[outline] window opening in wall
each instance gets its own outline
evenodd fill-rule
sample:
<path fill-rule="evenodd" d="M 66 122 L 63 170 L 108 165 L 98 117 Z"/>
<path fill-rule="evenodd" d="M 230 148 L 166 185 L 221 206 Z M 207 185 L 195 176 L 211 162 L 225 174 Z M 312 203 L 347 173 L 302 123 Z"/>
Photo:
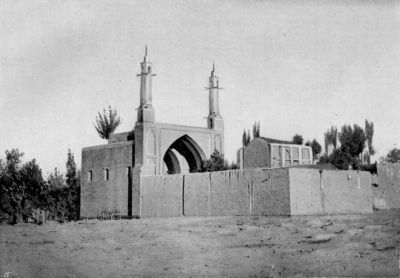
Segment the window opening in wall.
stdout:
<path fill-rule="evenodd" d="M 305 164 L 309 164 L 310 162 L 310 150 L 307 148 L 303 148 L 302 151 L 302 159 L 304 163 Z"/>
<path fill-rule="evenodd" d="M 279 146 L 272 146 L 272 167 L 277 167 L 281 166 L 281 161 L 282 159 L 280 150 Z"/>
<path fill-rule="evenodd" d="M 109 169 L 104 169 L 104 180 L 108 181 L 109 179 Z"/>
<path fill-rule="evenodd" d="M 296 146 L 295 148 L 292 148 L 293 163 L 294 165 L 298 165 L 299 163 L 299 150 Z"/>
<path fill-rule="evenodd" d="M 290 148 L 288 147 L 284 147 L 285 163 L 285 165 L 290 165 L 291 163 Z"/>
<path fill-rule="evenodd" d="M 90 183 L 93 179 L 93 174 L 92 170 L 89 170 L 88 172 L 87 179 Z"/>

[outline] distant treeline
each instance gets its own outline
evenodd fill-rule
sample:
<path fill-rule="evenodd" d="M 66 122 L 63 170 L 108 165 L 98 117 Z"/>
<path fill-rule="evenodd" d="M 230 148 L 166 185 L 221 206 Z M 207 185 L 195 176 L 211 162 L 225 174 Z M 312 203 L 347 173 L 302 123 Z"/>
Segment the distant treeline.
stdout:
<path fill-rule="evenodd" d="M 0 158 L 0 222 L 3 223 L 15 224 L 20 221 L 27 222 L 35 210 L 39 209 L 47 212 L 48 218 L 60 221 L 79 220 L 80 200 L 80 174 L 76 166 L 72 152 L 68 149 L 65 178 L 56 168 L 49 176 L 46 181 L 42 175 L 42 171 L 37 163 L 35 159 L 22 164 L 21 158 L 24 156 L 18 149 L 13 149 L 5 152 L 5 158 Z"/>

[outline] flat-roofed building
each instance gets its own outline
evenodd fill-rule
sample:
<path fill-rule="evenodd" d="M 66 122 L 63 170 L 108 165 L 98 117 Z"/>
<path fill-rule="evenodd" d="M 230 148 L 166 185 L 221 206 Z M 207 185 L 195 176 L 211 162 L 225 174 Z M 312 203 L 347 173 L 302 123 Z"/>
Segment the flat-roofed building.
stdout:
<path fill-rule="evenodd" d="M 254 139 L 245 147 L 239 148 L 238 153 L 237 162 L 241 169 L 246 168 L 259 168 L 257 167 L 275 168 L 286 167 L 298 165 L 308 165 L 313 164 L 313 158 L 311 146 L 298 145 L 291 142 L 269 138 L 259 137 Z"/>

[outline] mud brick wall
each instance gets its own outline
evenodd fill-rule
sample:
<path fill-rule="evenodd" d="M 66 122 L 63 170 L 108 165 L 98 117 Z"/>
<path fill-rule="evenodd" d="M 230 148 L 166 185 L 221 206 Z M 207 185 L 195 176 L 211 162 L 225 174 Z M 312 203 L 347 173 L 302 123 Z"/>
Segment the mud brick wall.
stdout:
<path fill-rule="evenodd" d="M 146 176 L 141 177 L 141 217 L 166 217 L 183 215 L 188 216 L 215 216 L 248 215 L 290 215 L 289 180 L 288 169 L 247 169 L 206 173 L 197 173 L 180 175 Z"/>
<path fill-rule="evenodd" d="M 322 182 L 325 195 L 325 209 L 327 213 L 373 213 L 372 201 L 371 176 L 369 172 L 359 171 L 361 172 L 353 171 L 322 171 Z"/>
<path fill-rule="evenodd" d="M 368 172 L 342 171 L 296 168 L 285 168 L 271 169 L 255 168 L 253 169 L 237 170 L 206 173 L 198 173 L 171 175 L 141 176 L 133 171 L 134 188 L 138 190 L 138 197 L 131 204 L 134 216 L 143 217 L 207 216 L 228 216 L 243 215 L 266 216 L 331 214 L 346 213 L 372 213 L 372 200 L 371 177 Z M 126 173 L 122 172 L 123 166 L 118 169 L 110 168 L 110 181 L 83 182 L 82 191 L 82 208 L 83 216 L 98 214 L 103 209 L 119 209 L 124 215 L 128 208 L 128 179 Z M 113 159 L 118 159 L 123 163 L 129 162 L 122 154 L 126 153 L 121 146 L 116 146 L 106 154 L 93 150 L 83 155 L 84 169 L 96 169 L 107 164 L 102 160 L 96 160 L 96 155 Z M 95 179 L 103 179 L 102 171 L 93 173 Z M 103 147 L 100 152 L 108 152 Z"/>
<path fill-rule="evenodd" d="M 251 215 L 273 216 L 290 215 L 290 198 L 289 175 L 289 168 L 282 168 L 280 169 L 255 169 L 249 170 L 246 174 L 251 176 L 250 193 L 251 191 Z"/>
<path fill-rule="evenodd" d="M 210 215 L 214 216 L 237 215 L 248 215 L 250 211 L 250 207 L 249 184 L 251 181 L 247 175 L 245 175 L 244 171 L 223 171 L 219 172 L 211 172 L 210 209 Z"/>
<path fill-rule="evenodd" d="M 290 214 L 288 169 L 260 169 L 234 170 L 208 173 L 188 174 L 184 174 L 184 215 L 189 216 L 195 216 L 200 215 L 207 216 L 264 215 L 286 215 Z"/>
<path fill-rule="evenodd" d="M 371 176 L 369 172 L 320 170 L 316 169 L 312 169 L 290 168 L 290 191 L 291 215 L 298 215 L 354 213 L 372 213 L 372 201 Z"/>
<path fill-rule="evenodd" d="M 289 169 L 290 181 L 290 199 L 291 215 L 303 215 L 324 214 L 324 211 L 322 209 L 321 188 L 320 184 L 321 178 L 320 172 L 313 169 L 294 168 Z"/>
<path fill-rule="evenodd" d="M 81 217 L 95 217 L 100 214 L 102 210 L 119 210 L 121 215 L 128 215 L 128 176 L 127 167 L 132 167 L 132 150 L 133 146 L 132 142 L 124 142 L 122 143 L 116 143 L 103 146 L 84 148 L 82 152 L 81 195 Z M 104 169 L 109 169 L 109 180 L 104 180 Z M 89 180 L 89 171 L 92 171 L 92 181 Z"/>
<path fill-rule="evenodd" d="M 390 163 L 386 164 L 380 163 L 377 168 L 378 176 L 377 174 L 376 180 L 373 184 L 374 205 L 378 208 L 400 208 L 400 163 Z"/>
<path fill-rule="evenodd" d="M 194 173 L 184 175 L 184 182 L 183 186 L 184 194 L 184 216 L 210 216 L 210 203 L 211 181 L 211 173 Z"/>
<path fill-rule="evenodd" d="M 167 175 L 145 176 L 141 176 L 141 217 L 168 217 L 183 216 L 183 175 L 179 174 L 177 175 Z"/>

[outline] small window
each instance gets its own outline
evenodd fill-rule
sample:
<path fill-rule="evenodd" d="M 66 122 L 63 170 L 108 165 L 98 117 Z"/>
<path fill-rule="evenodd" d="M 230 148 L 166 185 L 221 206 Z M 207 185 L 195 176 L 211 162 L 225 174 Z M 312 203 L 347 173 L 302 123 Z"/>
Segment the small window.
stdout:
<path fill-rule="evenodd" d="M 282 163 L 281 148 L 280 146 L 272 146 L 272 167 L 280 167 Z"/>
<path fill-rule="evenodd" d="M 131 176 L 131 166 L 128 166 L 126 170 L 126 175 L 129 179 Z"/>
<path fill-rule="evenodd" d="M 89 170 L 88 172 L 87 179 L 90 183 L 93 179 L 93 174 L 92 170 Z"/>
<path fill-rule="evenodd" d="M 272 156 L 274 160 L 281 160 L 281 155 L 280 150 L 278 146 L 273 146 L 272 149 Z"/>
<path fill-rule="evenodd" d="M 295 147 L 293 148 L 292 149 L 292 153 L 293 163 L 294 165 L 298 165 L 299 163 L 299 148 Z"/>
<path fill-rule="evenodd" d="M 303 148 L 302 151 L 302 158 L 303 164 L 309 164 L 310 162 L 310 150 L 307 148 Z"/>
<path fill-rule="evenodd" d="M 291 164 L 291 160 L 290 149 L 289 147 L 284 147 L 285 163 L 285 165 L 289 165 Z"/>
<path fill-rule="evenodd" d="M 104 180 L 107 181 L 109 180 L 109 169 L 104 169 Z"/>

